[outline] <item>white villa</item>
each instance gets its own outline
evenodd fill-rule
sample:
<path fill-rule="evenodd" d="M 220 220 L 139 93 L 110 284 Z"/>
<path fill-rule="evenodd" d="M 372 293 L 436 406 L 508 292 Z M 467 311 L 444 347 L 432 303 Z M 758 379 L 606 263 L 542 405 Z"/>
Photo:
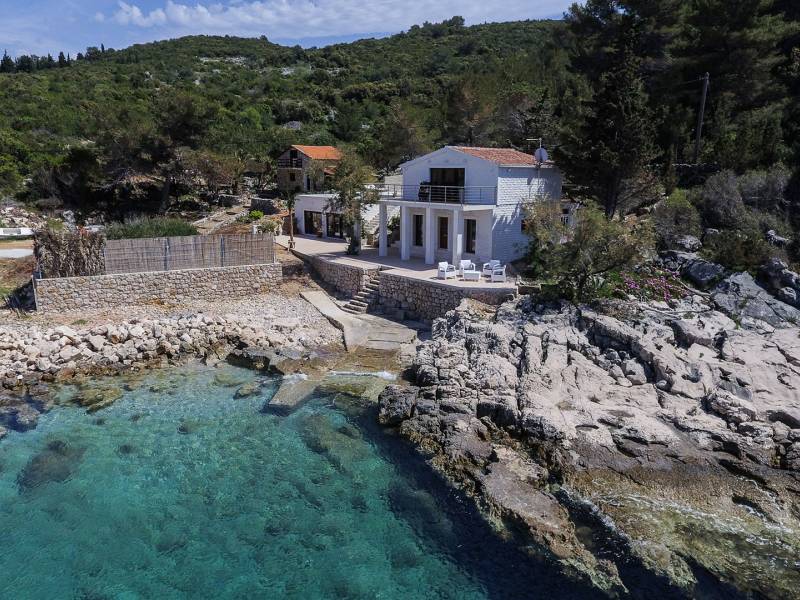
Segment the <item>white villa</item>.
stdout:
<path fill-rule="evenodd" d="M 402 183 L 379 184 L 381 195 L 377 205 L 369 208 L 363 219 L 368 232 L 374 224 L 378 232 L 379 257 L 389 256 L 390 247 L 398 247 L 401 261 L 422 260 L 430 266 L 444 260 L 456 266 L 464 258 L 479 264 L 492 259 L 507 262 L 521 258 L 526 252 L 529 241 L 524 230 L 525 204 L 534 199 L 561 201 L 561 171 L 551 162 L 538 162 L 534 156 L 514 149 L 447 146 L 401 165 Z M 309 194 L 296 197 L 295 213 L 299 232 L 324 237 L 342 237 L 341 218 L 327 208 L 329 195 Z M 400 240 L 391 242 L 389 230 L 389 219 L 398 213 L 400 218 Z M 563 218 L 570 219 L 569 205 L 565 205 Z"/>

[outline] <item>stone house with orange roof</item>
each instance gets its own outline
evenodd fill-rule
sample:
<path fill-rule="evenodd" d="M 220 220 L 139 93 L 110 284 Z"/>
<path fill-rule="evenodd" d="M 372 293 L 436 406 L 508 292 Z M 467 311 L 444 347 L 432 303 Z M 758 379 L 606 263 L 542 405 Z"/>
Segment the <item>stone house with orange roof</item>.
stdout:
<path fill-rule="evenodd" d="M 293 145 L 280 156 L 277 161 L 277 187 L 280 192 L 309 192 L 322 191 L 326 188 L 325 180 L 332 175 L 336 165 L 342 159 L 342 151 L 332 146 Z"/>

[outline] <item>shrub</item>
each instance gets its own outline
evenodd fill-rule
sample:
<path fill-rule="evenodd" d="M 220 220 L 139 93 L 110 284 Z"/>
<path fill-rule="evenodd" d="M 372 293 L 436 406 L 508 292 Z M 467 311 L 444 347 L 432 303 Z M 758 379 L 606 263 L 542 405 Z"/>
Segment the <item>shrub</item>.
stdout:
<path fill-rule="evenodd" d="M 599 209 L 591 207 L 583 207 L 578 211 L 574 227 L 568 230 L 560 223 L 560 211 L 554 210 L 550 203 L 542 203 L 533 209 L 528 225 L 528 230 L 533 239 L 532 248 L 538 263 L 536 267 L 543 276 L 557 284 L 562 296 L 573 301 L 588 301 L 600 295 L 607 274 L 632 266 L 652 250 L 652 232 L 648 223 L 635 220 L 622 221 L 608 220 Z"/>
<path fill-rule="evenodd" d="M 723 231 L 712 239 L 704 249 L 703 254 L 710 260 L 718 263 L 729 269 L 737 271 L 754 271 L 773 256 L 785 258 L 782 250 L 769 244 L 761 228 L 759 218 L 755 215 L 745 215 L 738 229 Z"/>
<path fill-rule="evenodd" d="M 661 301 L 668 302 L 673 299 L 682 298 L 688 294 L 687 288 L 681 284 L 679 276 L 673 272 L 652 266 L 644 266 L 637 269 L 611 273 L 604 284 L 606 295 L 625 299 L 633 297 L 640 301 Z"/>
<path fill-rule="evenodd" d="M 237 218 L 237 222 L 244 223 L 252 223 L 258 221 L 264 217 L 264 213 L 260 210 L 252 210 L 247 213 L 241 215 Z"/>
<path fill-rule="evenodd" d="M 741 176 L 738 181 L 742 198 L 745 204 L 758 210 L 769 211 L 774 211 L 780 208 L 784 200 L 784 195 L 792 173 L 781 164 L 767 171 L 751 171 Z"/>
<path fill-rule="evenodd" d="M 105 233 L 107 239 L 132 239 L 145 238 L 190 236 L 199 234 L 195 226 L 178 218 L 157 216 L 153 217 L 142 216 L 128 220 L 123 223 L 112 223 L 106 228 Z"/>
<path fill-rule="evenodd" d="M 259 226 L 259 231 L 262 233 L 266 233 L 275 235 L 279 235 L 282 231 L 282 226 L 281 222 L 273 219 L 268 220 Z"/>
<path fill-rule="evenodd" d="M 724 171 L 709 178 L 703 188 L 701 195 L 702 212 L 706 226 L 710 227 L 727 229 L 739 226 L 746 211 L 736 176 L 732 171 Z"/>
<path fill-rule="evenodd" d="M 102 235 L 82 230 L 75 232 L 44 229 L 36 232 L 34 238 L 34 252 L 39 270 L 42 276 L 48 278 L 98 275 L 105 273 L 105 266 L 103 252 L 105 241 Z"/>
<path fill-rule="evenodd" d="M 667 200 L 658 204 L 653 211 L 653 224 L 659 246 L 663 248 L 670 248 L 678 237 L 685 235 L 700 236 L 702 231 L 700 214 L 688 199 L 685 191 L 678 189 L 673 192 Z"/>

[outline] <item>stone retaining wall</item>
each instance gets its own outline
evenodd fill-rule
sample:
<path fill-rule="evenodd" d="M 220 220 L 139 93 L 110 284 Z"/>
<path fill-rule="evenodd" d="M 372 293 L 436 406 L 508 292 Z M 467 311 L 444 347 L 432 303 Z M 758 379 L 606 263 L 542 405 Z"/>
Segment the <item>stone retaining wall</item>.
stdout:
<path fill-rule="evenodd" d="M 57 312 L 77 309 L 111 307 L 159 302 L 178 303 L 187 298 L 207 300 L 218 300 L 267 292 L 282 281 L 282 268 L 280 263 L 160 272 L 118 274 L 82 277 L 43 279 L 34 281 L 37 310 L 45 312 Z"/>
<path fill-rule="evenodd" d="M 332 262 L 319 257 L 304 257 L 311 265 L 320 277 L 324 281 L 341 293 L 349 297 L 355 296 L 358 292 L 362 291 L 371 278 L 379 272 L 379 268 L 370 269 L 342 263 Z"/>
<path fill-rule="evenodd" d="M 512 288 L 484 288 L 474 289 L 450 286 L 432 281 L 418 280 L 393 274 L 389 271 L 381 271 L 379 284 L 381 305 L 385 313 L 395 314 L 399 317 L 430 321 L 442 317 L 449 311 L 457 307 L 463 298 L 470 298 L 491 305 L 498 305 L 516 293 Z"/>

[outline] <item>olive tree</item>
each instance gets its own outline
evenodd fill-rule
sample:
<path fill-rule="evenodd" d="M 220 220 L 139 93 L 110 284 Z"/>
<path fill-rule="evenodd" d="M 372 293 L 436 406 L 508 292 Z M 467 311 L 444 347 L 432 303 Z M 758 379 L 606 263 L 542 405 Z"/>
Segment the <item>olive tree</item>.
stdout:
<path fill-rule="evenodd" d="M 372 172 L 356 155 L 346 154 L 340 161 L 337 166 L 331 182 L 331 190 L 333 197 L 329 200 L 328 211 L 341 213 L 346 236 L 348 240 L 347 254 L 356 255 L 360 253 L 361 245 L 361 233 L 362 213 L 364 208 L 378 202 L 378 192 L 373 189 L 369 189 L 368 185 L 374 178 Z"/>

